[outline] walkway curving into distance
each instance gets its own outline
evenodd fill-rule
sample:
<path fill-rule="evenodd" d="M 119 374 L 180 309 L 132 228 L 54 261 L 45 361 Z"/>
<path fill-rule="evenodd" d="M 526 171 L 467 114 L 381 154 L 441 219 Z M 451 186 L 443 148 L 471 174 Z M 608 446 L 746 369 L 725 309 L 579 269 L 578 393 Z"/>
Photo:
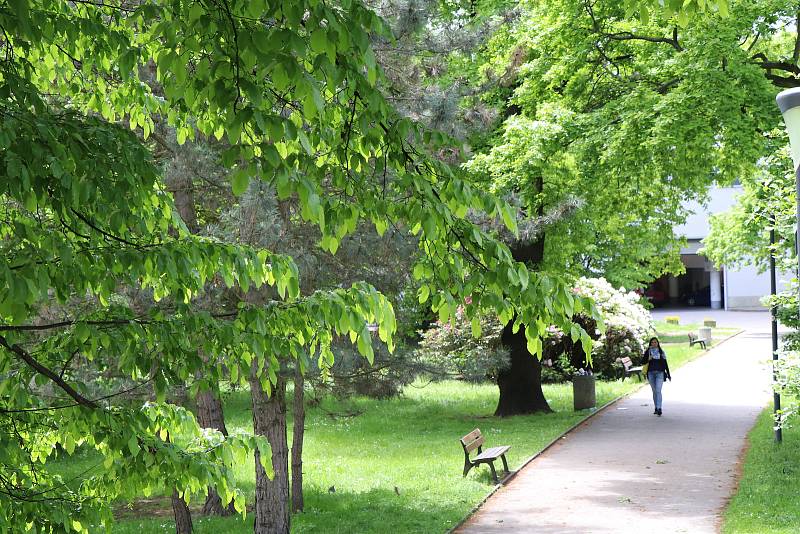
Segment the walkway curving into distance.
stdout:
<path fill-rule="evenodd" d="M 738 462 L 745 445 L 745 437 L 761 410 L 771 398 L 769 366 L 765 362 L 772 357 L 768 313 L 760 313 L 747 319 L 747 330 L 714 348 L 706 355 L 673 372 L 673 381 L 664 385 L 663 417 L 654 417 L 650 388 L 645 387 L 591 419 L 521 470 L 509 484 L 496 492 L 456 533 L 557 533 L 561 534 L 680 533 L 700 534 L 717 532 L 720 514 L 735 488 Z M 719 316 L 720 326 L 736 323 Z"/>

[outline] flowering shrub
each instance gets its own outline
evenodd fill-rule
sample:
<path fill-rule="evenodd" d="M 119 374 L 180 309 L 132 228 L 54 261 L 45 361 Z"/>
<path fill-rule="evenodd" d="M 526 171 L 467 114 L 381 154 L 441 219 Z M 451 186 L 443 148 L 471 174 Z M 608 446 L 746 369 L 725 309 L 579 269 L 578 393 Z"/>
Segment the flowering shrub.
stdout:
<path fill-rule="evenodd" d="M 496 379 L 497 373 L 510 365 L 510 356 L 501 344 L 502 326 L 494 316 L 486 315 L 480 316 L 481 336 L 477 338 L 473 337 L 471 321 L 465 317 L 462 311 L 458 311 L 453 323 L 437 323 L 422 334 L 422 338 L 417 354 L 428 372 L 434 376 L 459 378 L 476 382 Z"/>
<path fill-rule="evenodd" d="M 597 332 L 599 337 L 594 344 L 592 352 L 592 370 L 610 377 L 616 375 L 614 363 L 617 358 L 630 357 L 636 364 L 640 360 L 648 337 L 653 330 L 651 314 L 640 303 L 640 296 L 633 291 L 627 292 L 624 288 L 616 289 L 605 278 L 590 278 L 582 277 L 577 282 L 575 288 L 577 294 L 591 298 L 600 312 L 605 324 L 605 332 Z"/>

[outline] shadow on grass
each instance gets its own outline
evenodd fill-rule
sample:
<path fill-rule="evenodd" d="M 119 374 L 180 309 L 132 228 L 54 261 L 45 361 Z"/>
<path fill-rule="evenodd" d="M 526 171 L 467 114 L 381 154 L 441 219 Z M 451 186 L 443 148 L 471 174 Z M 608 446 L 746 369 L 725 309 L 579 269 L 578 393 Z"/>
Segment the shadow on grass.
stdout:
<path fill-rule="evenodd" d="M 324 532 L 329 533 L 366 534 L 392 532 L 439 532 L 447 530 L 456 524 L 464 513 L 465 503 L 449 503 L 427 496 L 423 493 L 380 488 L 362 492 L 349 492 L 338 489 L 334 492 L 319 488 L 309 488 L 305 495 L 306 506 L 304 512 L 292 516 L 292 532 Z M 245 520 L 239 516 L 227 518 L 193 516 L 194 530 L 198 534 L 251 533 L 253 529 L 253 513 L 249 511 Z M 170 517 L 151 518 L 143 519 L 129 519 L 114 527 L 114 533 L 137 534 L 175 531 Z"/>

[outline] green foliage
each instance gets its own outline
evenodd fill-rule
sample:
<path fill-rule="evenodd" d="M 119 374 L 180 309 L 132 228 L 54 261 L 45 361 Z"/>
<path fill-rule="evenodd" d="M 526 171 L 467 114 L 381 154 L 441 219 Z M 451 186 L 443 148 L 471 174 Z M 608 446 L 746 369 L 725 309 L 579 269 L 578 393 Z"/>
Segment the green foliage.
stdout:
<path fill-rule="evenodd" d="M 794 227 L 796 223 L 796 206 L 795 179 L 785 142 L 785 136 L 776 134 L 775 143 L 783 144 L 785 148 L 761 161 L 756 172 L 742 178 L 742 190 L 735 205 L 731 210 L 712 216 L 710 220 L 710 233 L 704 240 L 703 254 L 719 265 L 737 266 L 754 265 L 764 272 L 768 268 L 770 253 L 774 254 L 777 267 L 783 272 L 795 270 L 796 254 L 794 248 Z M 770 232 L 774 228 L 776 247 L 770 248 Z"/>
<path fill-rule="evenodd" d="M 567 278 L 532 272 L 513 260 L 508 249 L 465 217 L 470 210 L 502 221 L 513 233 L 517 226 L 509 206 L 428 153 L 442 145 L 443 137 L 397 115 L 379 91 L 383 78 L 370 41 L 387 33 L 384 23 L 359 2 L 228 2 L 215 6 L 195 2 L 151 0 L 130 5 L 54 0 L 13 1 L 0 11 L 4 36 L 0 66 L 0 145 L 2 152 L 0 243 L 0 451 L 0 531 L 86 531 L 89 524 L 109 527 L 111 501 L 150 491 L 157 484 L 175 487 L 188 501 L 212 485 L 244 515 L 244 504 L 226 468 L 255 448 L 265 452 L 268 444 L 254 437 L 200 432 L 189 413 L 165 401 L 169 386 L 213 387 L 225 376 L 240 383 L 252 373 L 269 392 L 284 359 L 312 353 L 323 370 L 333 365 L 332 340 L 346 337 L 370 363 L 374 355 L 368 323 L 378 324 L 378 337 L 391 351 L 397 322 L 389 300 L 361 281 L 334 289 L 303 292 L 293 258 L 264 249 L 193 236 L 179 218 L 146 142 L 161 124 L 174 128 L 178 141 L 215 138 L 226 147 L 220 159 L 236 195 L 244 195 L 253 179 L 269 183 L 281 201 L 296 202 L 298 217 L 318 228 L 320 245 L 332 254 L 360 224 L 371 223 L 381 235 L 392 225 L 416 235 L 420 253 L 412 271 L 419 285 L 419 297 L 445 322 L 468 296 L 467 318 L 489 309 L 505 322 L 525 323 L 531 353 L 540 353 L 540 337 L 550 323 L 568 329 L 573 313 L 594 313 L 590 300 L 569 293 Z M 85 477 L 81 483 L 62 479 L 48 468 L 56 450 L 70 451 L 95 450 L 108 472 Z M 232 302 L 204 299 L 205 292 L 226 290 L 243 297 Z M 270 296 L 265 304 L 254 305 L 245 296 L 257 287 Z M 141 403 L 151 389 L 156 401 Z M 130 391 L 110 386 L 127 383 Z"/>
<path fill-rule="evenodd" d="M 779 358 L 775 365 L 775 379 L 774 388 L 782 397 L 781 412 L 776 423 L 777 425 L 789 427 L 794 425 L 794 421 L 800 414 L 800 317 L 798 313 L 798 301 L 797 286 L 796 282 L 791 285 L 791 289 L 775 296 L 764 299 L 766 304 L 775 307 L 777 319 L 780 323 L 792 329 L 790 333 L 783 335 L 781 339 L 782 346 L 778 353 Z"/>
<path fill-rule="evenodd" d="M 730 4 L 729 0 L 623 0 L 627 16 L 636 13 L 643 24 L 649 24 L 652 13 L 658 15 L 661 11 L 666 18 L 674 17 L 678 24 L 685 26 L 694 18 L 707 13 L 713 13 L 726 18 L 729 14 Z"/>
<path fill-rule="evenodd" d="M 542 383 L 558 383 L 570 381 L 576 373 L 578 369 L 572 365 L 571 359 L 569 355 L 563 352 L 554 359 L 549 359 L 543 362 L 542 373 Z M 545 344 L 553 343 L 549 337 Z"/>
<path fill-rule="evenodd" d="M 670 2 L 644 20 L 629 17 L 633 8 L 659 4 L 646 2 L 585 2 L 577 0 L 550 0 L 523 4 L 515 23 L 498 32 L 481 54 L 483 77 L 475 82 L 495 88 L 484 97 L 508 117 L 490 148 L 471 162 L 469 168 L 493 183 L 499 193 L 519 192 L 527 215 L 547 213 L 573 196 L 583 201 L 579 208 L 547 229 L 543 268 L 603 275 L 616 284 L 634 287 L 665 272 L 681 272 L 677 254 L 682 242 L 672 229 L 684 221 L 686 201 L 704 197 L 711 181 L 725 183 L 754 171 L 757 162 L 772 150 L 762 132 L 774 130 L 780 119 L 774 107 L 775 89 L 756 55 L 782 31 L 770 23 L 793 13 L 792 2 L 734 2 L 730 17 L 698 17 L 685 27 L 674 26 Z M 701 3 L 681 2 L 686 13 L 701 10 Z M 768 48 L 770 58 L 777 52 Z"/>

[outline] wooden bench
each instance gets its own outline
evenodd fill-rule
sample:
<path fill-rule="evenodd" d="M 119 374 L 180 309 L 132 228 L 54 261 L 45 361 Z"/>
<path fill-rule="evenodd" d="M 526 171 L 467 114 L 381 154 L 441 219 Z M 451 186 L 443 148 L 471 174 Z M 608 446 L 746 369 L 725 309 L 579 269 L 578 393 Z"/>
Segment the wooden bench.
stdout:
<path fill-rule="evenodd" d="M 706 349 L 706 342 L 705 340 L 700 338 L 695 334 L 690 332 L 689 334 L 688 332 L 688 338 L 690 346 L 690 347 L 696 344 L 698 344 L 704 349 Z"/>
<path fill-rule="evenodd" d="M 493 447 L 482 452 L 482 447 L 485 439 L 477 428 L 459 440 L 463 448 L 465 457 L 463 476 L 466 477 L 471 468 L 481 464 L 489 464 L 495 484 L 499 483 L 496 471 L 493 462 L 498 458 L 502 458 L 503 468 L 507 475 L 509 471 L 505 454 L 510 448 L 510 446 L 503 446 Z M 476 449 L 478 453 L 474 458 L 470 459 L 470 452 Z"/>
<path fill-rule="evenodd" d="M 621 363 L 623 367 L 623 374 L 622 381 L 634 374 L 638 376 L 639 381 L 643 381 L 642 372 L 643 366 L 634 366 L 632 360 L 628 357 L 621 358 L 617 358 L 617 362 Z"/>

